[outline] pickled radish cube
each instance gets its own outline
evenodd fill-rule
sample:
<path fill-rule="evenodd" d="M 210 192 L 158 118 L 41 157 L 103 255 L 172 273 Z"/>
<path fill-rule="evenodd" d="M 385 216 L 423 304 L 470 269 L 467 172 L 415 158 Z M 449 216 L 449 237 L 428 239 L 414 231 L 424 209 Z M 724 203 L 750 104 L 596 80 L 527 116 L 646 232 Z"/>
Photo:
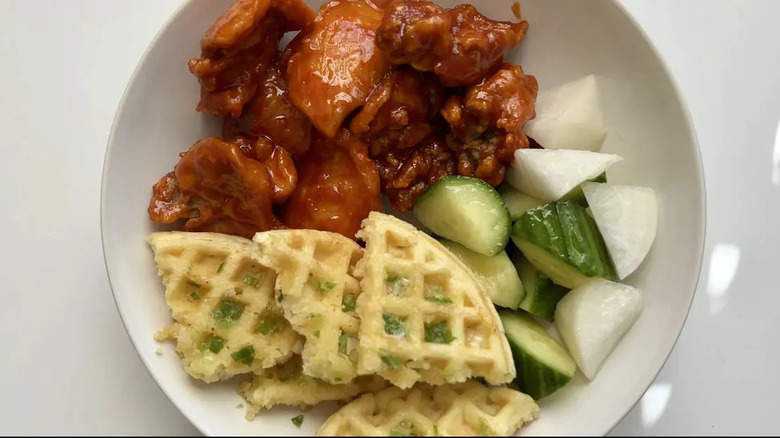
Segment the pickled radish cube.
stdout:
<path fill-rule="evenodd" d="M 520 149 L 515 152 L 514 160 L 507 170 L 506 176 L 508 183 L 518 190 L 546 202 L 550 202 L 558 200 L 584 182 L 596 178 L 614 164 L 623 159 L 617 155 L 575 150 L 525 149 Z"/>
<path fill-rule="evenodd" d="M 600 151 L 608 132 L 601 104 L 601 99 L 596 76 L 589 75 L 548 90 L 540 91 L 536 101 L 536 117 L 527 123 L 525 130 L 528 135 L 533 138 L 546 149 L 572 149 L 596 151 Z"/>
<path fill-rule="evenodd" d="M 590 207 L 592 215 L 603 238 L 608 252 L 618 274 L 618 278 L 622 280 L 635 271 L 645 258 L 655 240 L 657 228 L 657 202 L 655 192 L 650 188 L 615 184 L 585 182 L 582 186 L 583 193 Z"/>
<path fill-rule="evenodd" d="M 595 279 L 572 290 L 557 303 L 555 314 L 555 324 L 564 343 L 583 374 L 590 380 L 594 378 L 608 357 L 641 314 L 643 306 L 642 291 L 631 286 L 602 279 Z"/>

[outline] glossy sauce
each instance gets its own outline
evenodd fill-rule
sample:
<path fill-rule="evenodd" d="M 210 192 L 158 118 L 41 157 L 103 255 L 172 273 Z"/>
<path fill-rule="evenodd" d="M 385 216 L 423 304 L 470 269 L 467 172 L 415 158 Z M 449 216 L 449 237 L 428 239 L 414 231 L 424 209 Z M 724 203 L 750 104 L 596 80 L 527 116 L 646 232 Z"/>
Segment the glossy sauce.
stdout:
<path fill-rule="evenodd" d="M 362 221 L 370 211 L 382 210 L 379 178 L 375 163 L 368 157 L 366 144 L 342 129 L 335 139 L 329 139 L 316 134 L 312 147 L 298 164 L 298 172 L 301 177 L 294 193 L 281 209 L 281 221 L 290 228 L 313 229 L 336 232 L 353 239 Z"/>
<path fill-rule="evenodd" d="M 364 0 L 333 0 L 322 7 L 312 26 L 299 34 L 291 43 L 285 56 L 290 61 L 287 65 L 287 75 L 292 101 L 309 118 L 316 129 L 327 137 L 333 137 L 344 120 L 352 111 L 364 104 L 369 94 L 389 69 L 389 64 L 385 57 L 376 47 L 375 32 L 382 19 L 383 12 L 371 3 Z"/>
<path fill-rule="evenodd" d="M 290 156 L 283 148 L 260 144 L 254 147 L 244 140 L 227 142 L 216 137 L 207 137 L 197 142 L 190 150 L 183 154 L 173 173 L 165 176 L 155 187 L 155 194 L 149 206 L 150 218 L 159 222 L 167 223 L 184 218 L 188 219 L 184 226 L 185 231 L 211 231 L 250 237 L 256 232 L 275 228 L 280 225 L 273 215 L 272 204 L 282 202 L 291 194 L 297 181 L 297 175 Z"/>
<path fill-rule="evenodd" d="M 491 72 L 500 65 L 506 52 L 519 45 L 527 31 L 528 23 L 524 21 L 514 23 L 491 20 L 479 13 L 473 5 L 462 4 L 450 9 L 445 9 L 428 0 L 396 0 L 389 5 L 378 32 L 377 42 L 380 49 L 388 53 L 394 64 L 409 64 L 419 70 L 434 72 L 444 86 L 452 87 L 473 84 Z"/>
<path fill-rule="evenodd" d="M 280 58 L 279 53 L 266 71 L 256 95 L 245 108 L 240 118 L 225 118 L 223 125 L 223 138 L 229 138 L 236 135 L 243 135 L 255 138 L 264 137 L 274 144 L 285 148 L 294 159 L 298 159 L 304 155 L 311 143 L 311 124 L 306 116 L 297 109 L 291 102 L 287 83 L 278 64 Z"/>

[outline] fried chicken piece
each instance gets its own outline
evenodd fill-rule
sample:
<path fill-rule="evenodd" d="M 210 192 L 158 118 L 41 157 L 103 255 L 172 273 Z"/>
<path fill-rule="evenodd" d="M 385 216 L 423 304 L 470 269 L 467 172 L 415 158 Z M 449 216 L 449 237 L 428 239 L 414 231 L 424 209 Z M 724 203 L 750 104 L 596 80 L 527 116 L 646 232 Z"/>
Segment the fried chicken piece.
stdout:
<path fill-rule="evenodd" d="M 261 42 L 258 38 L 261 34 L 257 33 L 258 24 L 272 9 L 279 15 L 281 30 L 285 32 L 299 30 L 311 24 L 316 13 L 301 0 L 236 0 L 223 15 L 219 17 L 201 38 L 201 50 L 208 53 L 214 53 L 221 52 L 229 57 L 236 52 L 250 48 Z"/>
<path fill-rule="evenodd" d="M 242 115 L 238 118 L 225 118 L 223 125 L 223 138 L 229 138 L 236 135 L 241 135 L 256 138 L 267 138 L 275 145 L 283 147 L 288 151 L 294 160 L 301 158 L 309 148 L 311 141 L 311 124 L 306 116 L 299 111 L 291 102 L 287 82 L 283 75 L 280 63 L 281 53 L 277 54 L 265 72 L 256 95 L 244 108 Z"/>
<path fill-rule="evenodd" d="M 368 156 L 366 143 L 343 128 L 334 139 L 329 139 L 318 133 L 314 134 L 312 147 L 298 164 L 298 172 L 300 179 L 293 195 L 281 208 L 280 218 L 285 225 L 291 228 L 312 229 L 335 232 L 354 239 L 363 219 L 373 210 L 382 210 L 379 175 L 375 164 Z"/>
<path fill-rule="evenodd" d="M 369 94 L 389 69 L 389 63 L 375 44 L 375 32 L 383 17 L 383 11 L 367 0 L 332 0 L 321 8 L 312 25 L 304 30 L 291 42 L 286 51 L 285 58 L 290 60 L 287 64 L 287 77 L 292 101 L 311 121 L 316 130 L 330 138 L 335 136 L 342 122 L 351 112 L 365 103 Z"/>
<path fill-rule="evenodd" d="M 388 73 L 370 95 L 365 105 L 351 120 L 350 131 L 361 136 L 369 143 L 369 155 L 375 159 L 382 185 L 394 210 L 405 211 L 411 209 L 415 198 L 431 183 L 447 175 L 454 173 L 456 169 L 454 155 L 446 148 L 442 135 L 444 123 L 439 113 L 446 99 L 447 91 L 432 74 L 408 68 L 399 68 Z"/>
<path fill-rule="evenodd" d="M 165 224 L 172 223 L 182 218 L 189 218 L 197 215 L 197 208 L 187 202 L 179 187 L 174 170 L 164 175 L 153 187 L 153 195 L 148 208 L 148 213 L 151 220 L 158 223 Z"/>
<path fill-rule="evenodd" d="M 387 53 L 393 64 L 409 64 L 418 70 L 434 72 L 444 85 L 450 87 L 474 84 L 492 72 L 500 65 L 506 52 L 520 44 L 527 31 L 528 23 L 524 21 L 514 23 L 491 20 L 481 14 L 471 4 L 462 4 L 450 9 L 445 9 L 427 0 L 395 0 L 388 5 L 376 38 L 378 47 Z"/>
<path fill-rule="evenodd" d="M 255 94 L 264 70 L 272 56 L 276 53 L 279 40 L 286 31 L 297 30 L 307 26 L 313 20 L 314 12 L 300 0 L 237 0 L 223 15 L 219 17 L 201 38 L 201 57 L 189 61 L 189 69 L 198 78 L 201 85 L 201 97 L 196 109 L 201 112 L 232 117 L 239 117 L 243 108 Z"/>
<path fill-rule="evenodd" d="M 291 158 L 286 150 L 262 139 L 256 142 L 238 136 L 227 141 L 216 137 L 207 137 L 198 141 L 186 152 L 182 153 L 179 163 L 153 187 L 153 196 L 149 204 L 148 213 L 151 220 L 165 224 L 172 223 L 180 219 L 187 219 L 182 228 L 186 231 L 208 231 L 236 235 L 250 238 L 257 232 L 277 228 L 280 224 L 273 215 L 272 204 L 282 203 L 292 194 L 297 182 L 297 174 Z"/>
<path fill-rule="evenodd" d="M 456 161 L 452 151 L 448 148 L 444 140 L 434 135 L 429 137 L 415 148 L 407 150 L 394 150 L 379 155 L 376 159 L 380 172 L 380 176 L 392 208 L 398 211 L 407 211 L 412 209 L 416 198 L 431 184 L 445 177 L 456 173 Z"/>
<path fill-rule="evenodd" d="M 538 91 L 538 84 L 534 76 L 525 75 L 521 67 L 505 62 L 497 72 L 475 85 L 466 88 L 463 96 L 450 96 L 441 113 L 450 126 L 451 132 L 447 140 L 450 147 L 455 152 L 458 162 L 458 174 L 479 177 L 495 187 L 503 181 L 505 166 L 512 162 L 515 150 L 529 147 L 529 141 L 523 130 L 525 123 L 535 117 L 535 102 Z"/>
<path fill-rule="evenodd" d="M 391 150 L 402 150 L 414 147 L 430 134 L 432 127 L 432 119 L 436 118 L 446 99 L 446 89 L 430 74 L 406 68 L 392 71 L 385 76 L 380 84 L 371 92 L 365 105 L 351 120 L 350 129 L 353 133 L 358 134 L 369 142 L 369 153 L 372 157 Z"/>
<path fill-rule="evenodd" d="M 385 15 L 376 37 L 378 46 L 387 53 L 394 65 L 409 64 L 420 71 L 433 71 L 439 60 L 447 56 L 452 44 L 452 37 L 451 32 L 453 25 L 449 11 L 430 1 L 408 0 L 409 1 L 397 0 L 390 3 L 386 9 Z"/>

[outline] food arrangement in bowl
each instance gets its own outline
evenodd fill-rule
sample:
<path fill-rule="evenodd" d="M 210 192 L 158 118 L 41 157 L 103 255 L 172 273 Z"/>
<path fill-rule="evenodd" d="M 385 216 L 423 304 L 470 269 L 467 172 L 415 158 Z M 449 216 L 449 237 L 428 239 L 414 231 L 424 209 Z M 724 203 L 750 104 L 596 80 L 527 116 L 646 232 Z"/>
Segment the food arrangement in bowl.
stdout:
<path fill-rule="evenodd" d="M 515 20 L 493 21 L 468 3 L 446 7 L 422 0 L 331 0 L 314 10 L 300 0 L 238 0 L 216 16 L 200 40 L 201 56 L 186 64 L 201 92 L 194 110 L 220 122 L 221 129 L 180 147 L 178 162 L 146 185 L 146 221 L 156 226 L 146 235 L 147 253 L 165 287 L 164 303 L 172 321 L 155 338 L 172 341 L 188 384 L 210 387 L 228 383 L 242 396 L 249 420 L 291 406 L 306 410 L 327 405 L 329 410 L 317 433 L 326 435 L 511 435 L 544 417 L 544 402 L 573 385 L 577 372 L 592 382 L 643 312 L 643 291 L 623 281 L 643 264 L 656 238 L 658 209 L 655 191 L 637 184 L 614 184 L 608 174 L 625 161 L 619 154 L 601 152 L 609 131 L 599 77 L 593 72 L 539 91 L 544 79 L 521 67 L 516 53 L 533 30 L 516 3 L 511 8 Z M 300 428 L 307 415 L 303 412 L 287 418 L 288 424 Z"/>

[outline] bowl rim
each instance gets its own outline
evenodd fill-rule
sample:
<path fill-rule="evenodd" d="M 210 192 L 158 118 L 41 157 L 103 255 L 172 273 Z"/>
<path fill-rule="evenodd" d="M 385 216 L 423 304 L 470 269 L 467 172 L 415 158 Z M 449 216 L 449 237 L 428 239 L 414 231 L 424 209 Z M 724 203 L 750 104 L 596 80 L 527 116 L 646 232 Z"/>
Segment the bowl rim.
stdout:
<path fill-rule="evenodd" d="M 641 400 L 667 363 L 685 327 L 700 282 L 706 241 L 707 220 L 708 216 L 706 181 L 700 145 L 689 107 L 676 76 L 672 74 L 668 64 L 653 41 L 633 14 L 618 0 L 607 0 L 626 18 L 639 33 L 660 66 L 671 87 L 682 113 L 684 123 L 693 146 L 695 158 L 695 169 L 701 189 L 701 196 L 698 208 L 703 213 L 697 240 L 696 274 L 693 283 L 693 292 L 690 297 L 680 328 L 675 336 L 665 357 L 652 379 L 644 387 L 633 403 L 625 409 L 610 427 L 602 435 L 608 435 Z M 126 334 L 148 373 L 166 397 L 189 422 L 201 433 L 207 436 L 218 435 L 191 416 L 190 411 L 184 409 L 177 403 L 166 385 L 163 385 L 152 370 L 152 365 L 145 354 L 141 354 L 140 348 L 125 319 L 111 279 L 111 271 L 108 265 L 105 234 L 107 190 L 106 181 L 108 176 L 109 162 L 112 153 L 118 121 L 123 114 L 128 93 L 148 59 L 151 52 L 171 25 L 194 0 L 184 0 L 164 21 L 147 45 L 127 81 L 121 97 L 116 108 L 104 154 L 101 176 L 100 203 L 100 232 L 102 253 L 105 270 L 113 300 Z"/>
<path fill-rule="evenodd" d="M 695 156 L 695 167 L 701 189 L 701 200 L 698 206 L 699 211 L 703 212 L 699 234 L 696 236 L 698 241 L 698 251 L 696 273 L 693 285 L 693 292 L 690 297 L 682 323 L 661 365 L 655 373 L 654 378 L 650 380 L 634 403 L 630 405 L 604 434 L 609 434 L 628 414 L 641 400 L 668 362 L 670 356 L 675 349 L 681 335 L 686 326 L 692 305 L 699 287 L 706 243 L 706 231 L 708 218 L 706 180 L 702 157 L 700 144 L 695 126 L 688 103 L 683 93 L 677 77 L 672 73 L 669 65 L 654 42 L 645 29 L 623 3 L 618 0 L 609 0 L 612 5 L 618 9 L 630 22 L 648 46 L 653 56 L 657 61 L 670 84 L 681 110 L 684 122 L 691 140 Z"/>

